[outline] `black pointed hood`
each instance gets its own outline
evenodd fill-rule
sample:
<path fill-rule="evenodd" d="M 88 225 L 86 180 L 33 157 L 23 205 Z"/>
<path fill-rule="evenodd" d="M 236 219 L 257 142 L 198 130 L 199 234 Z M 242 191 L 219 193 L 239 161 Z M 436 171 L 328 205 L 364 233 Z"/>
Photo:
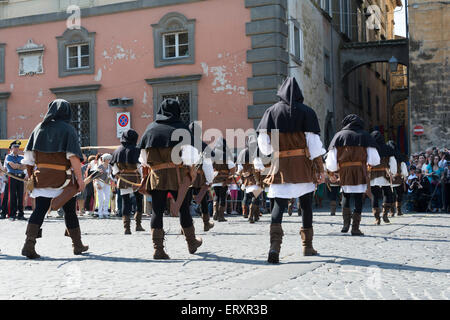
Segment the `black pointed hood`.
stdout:
<path fill-rule="evenodd" d="M 281 100 L 266 110 L 261 120 L 257 130 L 265 130 L 269 131 L 273 129 L 278 129 L 281 133 L 296 132 L 312 132 L 318 134 L 320 133 L 320 128 L 316 113 L 313 109 L 303 104 L 304 98 L 301 90 L 295 78 L 289 76 L 283 83 L 276 94 Z"/>
<path fill-rule="evenodd" d="M 135 130 L 131 128 L 124 132 L 123 132 L 120 140 L 122 145 L 120 146 L 113 152 L 111 161 L 110 162 L 111 165 L 118 163 L 136 164 L 139 162 L 140 150 L 136 145 L 138 138 L 138 134 Z"/>
<path fill-rule="evenodd" d="M 257 140 L 257 135 L 255 134 L 250 134 L 247 141 L 246 146 L 239 154 L 237 158 L 237 163 L 242 165 L 245 164 L 252 164 L 252 162 L 257 156 L 258 158 L 258 152 L 259 150 Z"/>
<path fill-rule="evenodd" d="M 364 130 L 364 122 L 358 115 L 354 114 L 350 114 L 345 117 L 342 122 L 343 127 L 340 131 L 336 133 L 331 142 L 329 146 L 329 151 L 336 147 L 349 146 L 372 147 L 376 149 L 377 145 L 375 141 L 368 132 Z"/>
<path fill-rule="evenodd" d="M 396 143 L 392 140 L 391 140 L 387 142 L 387 145 L 394 150 L 394 157 L 395 157 L 398 164 L 399 164 L 402 162 L 408 162 L 408 160 L 405 154 L 402 153 L 397 147 Z"/>
<path fill-rule="evenodd" d="M 371 132 L 371 134 L 370 134 L 375 141 L 377 145 L 377 150 L 379 154 L 380 158 L 394 156 L 394 149 L 388 146 L 385 142 L 384 136 L 378 131 L 376 130 Z"/>
<path fill-rule="evenodd" d="M 155 120 L 147 127 L 141 140 L 138 146 L 140 149 L 153 148 L 162 148 L 173 147 L 181 141 L 173 141 L 171 140 L 173 132 L 178 129 L 184 129 L 190 134 L 189 128 L 187 126 L 180 118 L 181 112 L 180 106 L 178 100 L 172 99 L 165 99 L 161 104 Z"/>
<path fill-rule="evenodd" d="M 25 151 L 37 151 L 49 153 L 64 152 L 74 153 L 82 162 L 83 158 L 77 132 L 73 126 L 70 123 L 72 113 L 70 105 L 66 100 L 60 99 L 56 99 L 49 104 L 47 112 L 42 122 L 37 125 L 33 131 L 26 146 Z"/>

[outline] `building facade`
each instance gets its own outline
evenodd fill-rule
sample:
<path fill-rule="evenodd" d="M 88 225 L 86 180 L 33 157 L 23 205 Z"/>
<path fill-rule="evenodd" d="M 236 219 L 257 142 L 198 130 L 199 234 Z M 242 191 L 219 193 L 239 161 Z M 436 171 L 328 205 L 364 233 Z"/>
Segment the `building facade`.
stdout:
<path fill-rule="evenodd" d="M 49 102 L 56 98 L 64 98 L 72 104 L 73 116 L 72 123 L 78 129 L 81 145 L 117 145 L 118 113 L 129 112 L 131 127 L 141 134 L 153 119 L 159 105 L 164 98 L 175 97 L 180 100 L 183 120 L 187 123 L 196 120 L 202 120 L 204 128 L 250 128 L 253 123 L 245 116 L 252 97 L 247 90 L 247 80 L 252 72 L 246 61 L 246 52 L 250 46 L 250 39 L 245 36 L 246 22 L 250 21 L 250 13 L 241 0 L 224 1 L 220 0 L 108 1 L 46 1 L 47 6 L 35 7 L 44 1 L 12 1 L 0 6 L 3 18 L 0 22 L 0 104 L 1 138 L 27 138 L 36 124 L 42 120 Z M 66 11 L 70 4 L 80 4 L 80 10 Z"/>
<path fill-rule="evenodd" d="M 422 151 L 429 147 L 435 146 L 440 148 L 448 146 L 450 139 L 450 100 L 449 93 L 450 82 L 449 61 L 450 51 L 449 47 L 450 39 L 450 3 L 446 1 L 416 0 L 408 0 L 410 67 L 409 78 L 410 92 L 410 108 L 411 112 L 410 123 L 411 128 L 421 124 L 424 128 L 424 136 L 414 136 L 411 129 L 412 152 Z"/>

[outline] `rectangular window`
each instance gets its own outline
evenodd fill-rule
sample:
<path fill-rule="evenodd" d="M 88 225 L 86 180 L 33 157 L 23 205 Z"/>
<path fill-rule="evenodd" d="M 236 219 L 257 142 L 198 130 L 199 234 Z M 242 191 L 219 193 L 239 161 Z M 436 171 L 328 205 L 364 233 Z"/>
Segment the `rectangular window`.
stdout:
<path fill-rule="evenodd" d="M 189 45 L 188 32 L 184 32 L 180 33 L 176 33 L 168 34 L 163 35 L 163 59 L 171 59 L 189 56 Z"/>
<path fill-rule="evenodd" d="M 67 69 L 74 69 L 89 68 L 89 45 L 87 44 L 83 44 L 79 45 L 67 46 Z"/>
<path fill-rule="evenodd" d="M 290 28 L 290 53 L 294 58 L 297 63 L 298 63 L 302 62 L 304 58 L 303 51 L 303 32 L 299 25 L 297 21 L 291 21 Z"/>
<path fill-rule="evenodd" d="M 340 0 L 340 16 L 341 28 L 341 32 L 345 34 L 351 39 L 351 30 L 352 18 L 351 5 L 350 0 Z"/>
<path fill-rule="evenodd" d="M 187 125 L 189 125 L 191 121 L 191 117 L 190 112 L 191 108 L 190 103 L 190 93 L 188 92 L 182 92 L 184 93 L 168 94 L 162 95 L 162 100 L 170 98 L 178 100 L 180 105 L 181 113 L 181 120 Z"/>
<path fill-rule="evenodd" d="M 77 130 L 79 142 L 81 146 L 89 146 L 90 144 L 90 102 L 78 102 L 76 103 L 70 103 L 72 114 L 71 124 L 75 127 L 76 131 Z"/>
<path fill-rule="evenodd" d="M 332 5 L 331 1 L 333 0 L 320 0 L 320 5 L 323 10 L 331 17 L 332 17 Z"/>

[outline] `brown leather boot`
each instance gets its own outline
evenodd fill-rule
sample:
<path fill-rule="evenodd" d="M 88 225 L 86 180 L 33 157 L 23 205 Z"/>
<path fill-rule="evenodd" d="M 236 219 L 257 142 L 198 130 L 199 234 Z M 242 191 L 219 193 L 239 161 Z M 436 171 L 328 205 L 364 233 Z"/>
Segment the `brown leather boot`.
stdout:
<path fill-rule="evenodd" d="M 214 227 L 214 223 L 212 222 L 210 222 L 210 217 L 208 213 L 202 213 L 202 218 L 204 225 L 204 231 L 208 231 Z"/>
<path fill-rule="evenodd" d="M 125 231 L 124 234 L 127 235 L 131 234 L 130 226 L 131 222 L 130 216 L 128 215 L 123 215 L 122 218 L 124 226 Z"/>
<path fill-rule="evenodd" d="M 202 245 L 202 239 L 200 238 L 196 238 L 195 234 L 195 230 L 194 226 L 190 226 L 192 227 L 184 228 L 183 229 L 184 233 L 188 247 L 189 253 L 193 254 L 198 250 L 196 249 Z"/>
<path fill-rule="evenodd" d="M 249 208 L 245 205 L 242 206 L 243 217 L 246 219 L 249 217 Z"/>
<path fill-rule="evenodd" d="M 287 208 L 288 212 L 288 215 L 291 216 L 292 216 L 293 208 L 293 203 L 294 202 L 290 201 L 288 203 L 288 210 Z"/>
<path fill-rule="evenodd" d="M 274 264 L 279 263 L 279 254 L 281 249 L 282 239 L 283 235 L 284 235 L 281 224 L 271 224 L 270 227 L 270 247 L 268 257 L 268 262 Z"/>
<path fill-rule="evenodd" d="M 21 253 L 24 257 L 25 256 L 30 259 L 37 259 L 41 256 L 37 254 L 35 250 L 36 238 L 38 238 L 39 230 L 40 230 L 40 226 L 36 224 L 32 224 L 28 223 L 26 233 L 25 233 L 27 237 L 26 238 L 24 246 Z"/>
<path fill-rule="evenodd" d="M 152 229 L 152 235 L 153 245 L 155 250 L 154 252 L 153 259 L 170 259 L 170 258 L 166 253 L 164 250 L 164 236 L 165 234 L 163 229 Z"/>
<path fill-rule="evenodd" d="M 344 207 L 342 208 L 343 222 L 343 227 L 341 231 L 342 233 L 346 233 L 349 231 L 351 222 L 351 209 L 349 208 Z"/>
<path fill-rule="evenodd" d="M 372 211 L 375 218 L 375 223 L 376 225 L 380 225 L 381 221 L 380 216 L 380 212 L 381 212 L 380 208 L 376 207 L 378 208 L 372 208 Z"/>
<path fill-rule="evenodd" d="M 259 221 L 260 217 L 260 210 L 259 205 L 256 205 L 255 203 L 254 208 L 254 221 L 257 222 Z"/>
<path fill-rule="evenodd" d="M 254 204 L 250 204 L 249 209 L 249 217 L 248 219 L 249 223 L 254 223 L 255 221 L 255 216 L 254 214 L 255 208 Z"/>
<path fill-rule="evenodd" d="M 219 204 L 218 202 L 214 201 L 213 204 L 213 220 L 218 220 Z"/>
<path fill-rule="evenodd" d="M 74 255 L 81 255 L 81 254 L 89 249 L 89 246 L 84 246 L 81 240 L 81 231 L 79 227 L 77 228 L 71 229 L 67 229 L 68 233 L 72 240 L 73 245 L 73 249 Z"/>
<path fill-rule="evenodd" d="M 402 211 L 401 207 L 402 209 L 402 203 L 400 202 L 396 202 L 395 205 L 396 205 L 397 213 L 398 216 L 402 216 L 403 215 Z"/>
<path fill-rule="evenodd" d="M 226 207 L 224 206 L 220 206 L 219 204 L 218 215 L 218 222 L 224 222 L 228 220 L 226 219 L 225 218 L 225 213 Z"/>
<path fill-rule="evenodd" d="M 359 227 L 361 219 L 361 213 L 359 212 L 355 212 L 354 210 L 352 218 L 353 219 L 352 224 L 351 236 L 364 236 L 364 234 L 360 231 Z"/>
<path fill-rule="evenodd" d="M 384 222 L 385 223 L 389 224 L 390 222 L 390 220 L 388 218 L 388 213 L 392 205 L 391 203 L 384 203 L 383 206 L 383 213 L 382 218 Z"/>
<path fill-rule="evenodd" d="M 311 256 L 316 255 L 319 253 L 313 248 L 312 244 L 313 238 L 313 227 L 309 228 L 303 228 L 303 226 L 300 230 L 301 240 L 302 238 L 303 255 L 306 256 Z"/>
<path fill-rule="evenodd" d="M 138 231 L 145 231 L 145 228 L 144 230 L 141 224 L 142 220 L 142 213 L 140 212 L 136 212 L 134 216 L 135 222 L 136 222 L 136 226 L 135 230 Z"/>
<path fill-rule="evenodd" d="M 336 201 L 330 201 L 330 214 L 331 216 L 335 216 L 337 204 Z"/>
<path fill-rule="evenodd" d="M 391 218 L 394 216 L 395 216 L 395 208 L 394 204 L 392 204 L 389 209 L 389 212 L 388 217 Z"/>

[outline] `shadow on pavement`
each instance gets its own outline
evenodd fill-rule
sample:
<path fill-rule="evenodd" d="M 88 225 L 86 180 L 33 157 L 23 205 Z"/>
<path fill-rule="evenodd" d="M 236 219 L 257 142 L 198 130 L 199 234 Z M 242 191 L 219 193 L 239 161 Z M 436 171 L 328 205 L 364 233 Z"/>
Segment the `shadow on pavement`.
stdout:
<path fill-rule="evenodd" d="M 439 269 L 423 267 L 419 267 L 400 264 L 393 263 L 389 263 L 377 261 L 352 258 L 340 256 L 336 256 L 322 255 L 321 257 L 333 258 L 338 259 L 342 259 L 342 261 L 334 261 L 333 263 L 341 265 L 349 265 L 366 267 L 375 266 L 382 269 L 401 270 L 411 271 L 416 272 L 420 271 L 425 272 L 448 273 L 450 272 L 450 269 Z"/>

